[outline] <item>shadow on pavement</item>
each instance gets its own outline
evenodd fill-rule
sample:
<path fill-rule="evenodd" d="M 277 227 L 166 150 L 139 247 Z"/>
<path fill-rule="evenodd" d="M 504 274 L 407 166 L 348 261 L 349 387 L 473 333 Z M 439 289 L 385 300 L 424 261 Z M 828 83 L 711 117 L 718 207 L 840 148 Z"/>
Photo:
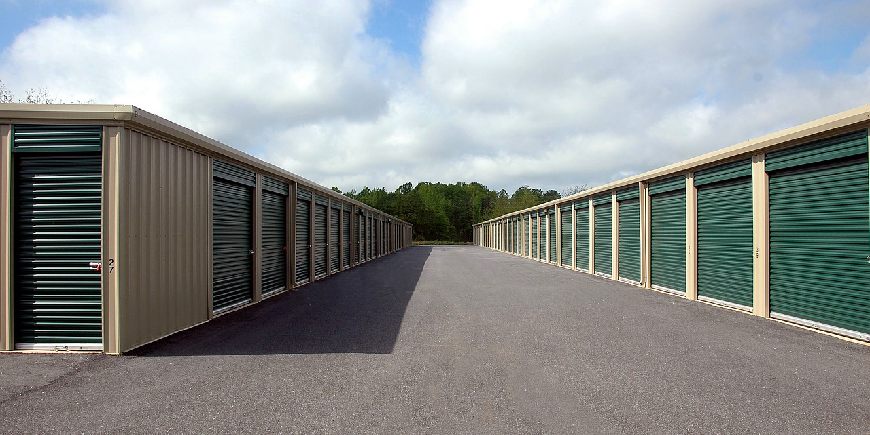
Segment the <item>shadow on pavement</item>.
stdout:
<path fill-rule="evenodd" d="M 411 247 L 402 251 L 364 264 L 326 279 L 301 287 L 298 291 L 281 294 L 260 303 L 220 317 L 212 321 L 132 351 L 129 355 L 145 357 L 201 355 L 240 355 L 350 353 L 385 354 L 391 353 L 395 344 L 408 302 L 412 296 L 426 261 L 431 253 L 432 247 Z"/>

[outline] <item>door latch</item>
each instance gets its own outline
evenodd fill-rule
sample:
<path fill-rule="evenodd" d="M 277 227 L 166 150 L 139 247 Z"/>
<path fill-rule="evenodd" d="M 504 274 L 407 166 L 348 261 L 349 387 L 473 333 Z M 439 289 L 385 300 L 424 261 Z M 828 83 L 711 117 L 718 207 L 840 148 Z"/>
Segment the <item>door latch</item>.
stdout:
<path fill-rule="evenodd" d="M 249 250 L 249 255 L 254 255 L 255 253 L 255 251 L 253 250 Z"/>
<path fill-rule="evenodd" d="M 102 272 L 102 262 L 90 262 L 89 265 L 90 270 L 93 271 L 100 273 Z"/>

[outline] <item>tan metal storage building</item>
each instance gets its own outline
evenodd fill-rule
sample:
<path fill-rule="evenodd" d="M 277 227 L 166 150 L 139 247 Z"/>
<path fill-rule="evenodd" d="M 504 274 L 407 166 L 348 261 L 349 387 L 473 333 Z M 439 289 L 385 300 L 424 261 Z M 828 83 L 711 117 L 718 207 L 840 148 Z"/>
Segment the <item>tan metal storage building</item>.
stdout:
<path fill-rule="evenodd" d="M 0 345 L 0 350 L 29 349 L 99 350 L 115 355 L 209 320 L 221 314 L 342 271 L 361 262 L 409 246 L 411 225 L 289 172 L 133 106 L 119 105 L 44 105 L 0 104 Z M 389 224 L 395 233 L 395 241 L 385 232 L 362 231 L 362 217 Z M 381 247 L 363 257 L 362 246 Z"/>
<path fill-rule="evenodd" d="M 571 269 L 606 275 L 650 289 L 774 318 L 870 342 L 870 174 L 868 142 L 870 104 L 601 186 L 475 225 L 476 240 L 481 246 L 496 247 L 484 234 L 496 221 L 531 215 L 532 221 L 524 226 L 532 233 L 525 241 L 532 247 L 521 256 L 545 260 L 546 230 L 544 211 L 555 207 L 572 218 L 560 220 L 557 247 L 573 246 Z"/>

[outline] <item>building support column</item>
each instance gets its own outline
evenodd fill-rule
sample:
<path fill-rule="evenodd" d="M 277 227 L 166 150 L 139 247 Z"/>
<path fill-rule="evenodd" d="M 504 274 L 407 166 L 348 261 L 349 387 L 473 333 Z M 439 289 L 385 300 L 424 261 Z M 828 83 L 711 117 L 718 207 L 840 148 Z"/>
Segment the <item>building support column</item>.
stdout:
<path fill-rule="evenodd" d="M 556 241 L 556 264 L 560 267 L 562 264 L 562 238 L 561 217 L 562 213 L 559 205 L 554 205 L 555 209 Z"/>
<path fill-rule="evenodd" d="M 345 221 L 345 209 L 346 205 L 343 203 L 341 203 L 341 207 L 339 211 L 339 265 L 339 271 L 345 271 L 345 255 L 343 246 L 345 245 L 345 239 L 346 237 L 343 230 L 345 227 L 344 219 Z"/>
<path fill-rule="evenodd" d="M 651 265 L 651 204 L 648 183 L 643 182 L 639 182 L 640 221 L 641 251 L 641 283 L 644 288 L 651 289 L 651 281 L 650 277 Z"/>
<path fill-rule="evenodd" d="M 686 298 L 690 300 L 697 300 L 697 205 L 697 190 L 694 184 L 694 173 L 689 173 L 686 177 Z"/>
<path fill-rule="evenodd" d="M 577 263 L 576 240 L 576 201 L 572 201 L 571 208 L 571 241 L 572 263 L 571 267 L 575 272 L 577 269 Z"/>
<path fill-rule="evenodd" d="M 754 246 L 753 265 L 753 314 L 758 316 L 769 317 L 769 181 L 765 166 L 765 154 L 758 154 L 753 156 L 752 161 L 753 222 L 753 242 Z"/>
<path fill-rule="evenodd" d="M 14 346 L 14 327 L 13 323 L 14 313 L 14 297 L 12 291 L 12 251 L 11 242 L 12 184 L 12 173 L 11 158 L 12 138 L 11 125 L 5 124 L 0 126 L 0 350 L 12 350 Z"/>
<path fill-rule="evenodd" d="M 287 263 L 287 269 L 289 272 L 287 279 L 287 285 L 289 289 L 296 289 L 296 261 L 295 257 L 297 252 L 296 247 L 296 218 L 297 186 L 295 182 L 290 182 L 288 188 L 289 189 L 287 201 L 288 201 L 287 211 L 288 215 L 287 220 Z"/>
<path fill-rule="evenodd" d="M 333 202 L 332 198 L 327 198 L 327 202 L 326 207 L 327 207 L 326 220 L 326 276 L 332 275 L 332 270 L 331 266 L 332 262 L 332 249 L 331 245 L 332 237 L 332 228 L 331 221 L 332 223 L 333 206 Z"/>
<path fill-rule="evenodd" d="M 594 251 L 595 243 L 594 245 L 595 233 L 595 215 L 595 208 L 593 204 L 591 197 L 588 201 L 589 213 L 589 233 L 589 257 L 588 261 L 589 273 L 594 274 L 595 272 L 595 258 Z"/>
<path fill-rule="evenodd" d="M 254 194 L 253 245 L 254 254 L 253 255 L 253 302 L 259 302 L 262 298 L 262 203 L 263 181 L 263 175 L 257 172 L 256 178 Z"/>
<path fill-rule="evenodd" d="M 612 222 L 611 223 L 611 243 L 612 247 L 611 252 L 611 273 L 612 279 L 617 280 L 619 279 L 619 204 L 617 200 L 617 192 L 614 190 L 611 197 Z"/>

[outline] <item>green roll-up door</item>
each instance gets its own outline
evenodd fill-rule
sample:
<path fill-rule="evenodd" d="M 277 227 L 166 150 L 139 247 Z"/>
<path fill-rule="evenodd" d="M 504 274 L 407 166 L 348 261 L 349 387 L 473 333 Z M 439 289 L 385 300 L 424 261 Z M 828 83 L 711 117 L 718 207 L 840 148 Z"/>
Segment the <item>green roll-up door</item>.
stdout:
<path fill-rule="evenodd" d="M 641 279 L 640 248 L 640 215 L 639 192 L 638 187 L 617 192 L 617 199 L 619 206 L 618 220 L 619 230 L 618 253 L 620 278 L 624 278 L 639 283 Z"/>
<path fill-rule="evenodd" d="M 686 203 L 685 176 L 680 176 L 658 182 L 650 185 L 651 204 L 651 278 L 651 284 L 656 287 L 676 291 L 685 292 L 686 256 Z"/>
<path fill-rule="evenodd" d="M 332 207 L 329 218 L 330 222 L 329 245 L 330 259 L 329 257 L 330 265 L 330 271 L 334 273 L 340 271 L 340 217 L 341 209 Z"/>
<path fill-rule="evenodd" d="M 589 270 L 589 209 L 587 201 L 575 203 L 575 247 L 577 258 L 576 263 L 576 267 L 580 269 Z"/>
<path fill-rule="evenodd" d="M 102 192 L 101 127 L 83 126 L 17 126 L 13 127 L 14 196 L 13 249 L 14 275 L 13 287 L 14 301 L 14 331 L 15 347 L 19 349 L 61 348 L 92 350 L 102 350 L 101 272 L 91 269 L 90 264 L 101 262 L 101 202 Z"/>
<path fill-rule="evenodd" d="M 539 212 L 538 219 L 538 258 L 542 261 L 546 261 L 547 237 L 547 223 L 546 214 L 543 212 Z"/>
<path fill-rule="evenodd" d="M 532 244 L 531 248 L 532 250 L 532 259 L 539 259 L 538 238 L 539 233 L 538 228 L 538 221 L 537 214 L 531 216 L 532 236 L 531 234 Z"/>
<path fill-rule="evenodd" d="M 311 192 L 300 190 L 297 191 L 297 198 L 295 214 L 295 246 L 295 279 L 297 284 L 302 284 L 310 281 L 310 259 L 311 237 L 310 219 L 311 207 Z"/>
<path fill-rule="evenodd" d="M 264 176 L 262 195 L 262 238 L 261 255 L 262 281 L 262 293 L 266 294 L 286 288 L 287 277 L 287 184 Z"/>
<path fill-rule="evenodd" d="M 548 247 L 549 253 L 549 262 L 555 264 L 557 260 L 556 255 L 557 251 L 556 247 L 557 241 L 557 234 L 556 215 L 555 210 L 551 210 L 548 214 L 548 231 L 549 243 Z"/>
<path fill-rule="evenodd" d="M 351 227 L 352 225 L 351 214 L 349 210 L 343 210 L 342 235 L 342 248 L 343 254 L 342 265 L 346 268 L 350 266 L 351 248 L 351 237 L 352 231 Z"/>
<path fill-rule="evenodd" d="M 769 154 L 765 162 L 769 173 L 770 225 L 770 308 L 772 316 L 805 322 L 864 339 L 870 339 L 870 232 L 868 189 L 867 131 L 863 131 Z"/>
<path fill-rule="evenodd" d="M 380 221 L 376 218 L 373 218 L 372 223 L 372 254 L 373 258 L 378 257 L 380 253 L 378 245 L 380 240 L 380 236 L 379 225 Z"/>
<path fill-rule="evenodd" d="M 327 273 L 327 206 L 326 199 L 318 196 L 316 196 L 314 207 L 314 272 L 316 279 Z"/>
<path fill-rule="evenodd" d="M 751 308 L 753 303 L 753 222 L 751 161 L 743 160 L 700 171 L 694 177 L 697 193 L 697 285 L 699 297 L 712 299 Z"/>
<path fill-rule="evenodd" d="M 522 240 L 521 238 L 523 234 L 522 227 L 522 222 L 521 217 L 517 216 L 514 221 L 515 227 L 516 241 L 515 239 L 514 253 L 518 255 L 521 253 Z"/>
<path fill-rule="evenodd" d="M 373 256 L 373 229 L 372 231 L 373 218 L 370 216 L 368 216 L 366 222 L 366 257 L 369 261 Z"/>
<path fill-rule="evenodd" d="M 573 263 L 572 250 L 572 231 L 573 227 L 572 220 L 572 214 L 571 205 L 561 207 L 560 211 L 561 215 L 561 244 L 561 265 L 571 267 Z"/>
<path fill-rule="evenodd" d="M 253 262 L 254 258 L 253 235 L 253 201 L 256 178 L 254 172 L 220 161 L 215 161 L 213 167 L 213 289 L 212 293 L 213 310 L 218 311 L 251 301 L 253 297 Z"/>
<path fill-rule="evenodd" d="M 527 257 L 530 256 L 531 249 L 529 239 L 529 228 L 531 223 L 530 219 L 530 215 L 526 214 L 528 215 L 524 215 L 522 224 L 523 228 L 523 234 L 524 242 L 523 255 Z"/>
<path fill-rule="evenodd" d="M 357 263 L 361 262 L 365 260 L 365 217 L 363 214 L 359 214 L 357 218 L 357 250 L 358 254 L 357 259 Z"/>
<path fill-rule="evenodd" d="M 595 230 L 594 237 L 594 271 L 601 274 L 612 275 L 612 200 L 610 195 L 593 201 Z"/>

